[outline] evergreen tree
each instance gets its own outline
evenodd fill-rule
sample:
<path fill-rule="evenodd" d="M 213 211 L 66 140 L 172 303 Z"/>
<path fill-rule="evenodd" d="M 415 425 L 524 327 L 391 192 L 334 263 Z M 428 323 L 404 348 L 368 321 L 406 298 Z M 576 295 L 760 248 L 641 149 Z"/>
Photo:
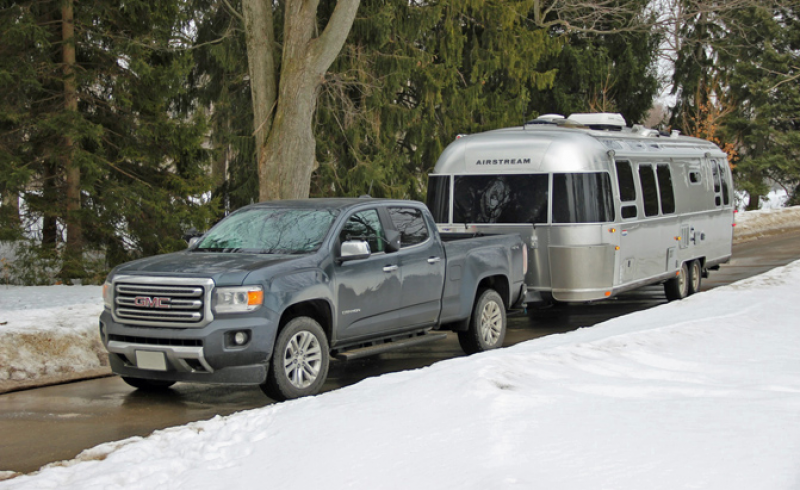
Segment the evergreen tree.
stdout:
<path fill-rule="evenodd" d="M 65 242 L 74 252 L 63 257 L 61 279 L 84 277 L 83 245 L 105 251 L 109 266 L 139 255 L 163 252 L 181 246 L 181 229 L 205 221 L 206 214 L 197 200 L 208 186 L 205 169 L 208 157 L 202 147 L 206 131 L 204 119 L 190 103 L 188 77 L 192 64 L 191 53 L 181 48 L 183 35 L 190 28 L 184 3 L 170 0 L 142 1 L 95 0 L 91 2 L 51 1 L 20 1 L 0 10 L 0 23 L 3 27 L 0 42 L 0 91 L 3 101 L 0 117 L 2 128 L 0 152 L 0 187 L 5 194 L 23 196 L 22 222 L 34 227 L 41 218 L 38 237 L 45 246 Z"/>
<path fill-rule="evenodd" d="M 523 121 L 532 90 L 548 88 L 554 79 L 555 71 L 537 69 L 538 62 L 558 52 L 562 43 L 534 25 L 527 16 L 535 1 L 462 1 L 448 0 L 420 3 L 397 1 L 364 0 L 345 48 L 323 87 L 323 97 L 317 117 L 317 158 L 320 163 L 311 191 L 318 195 L 357 195 L 367 193 L 375 196 L 423 198 L 429 172 L 444 148 L 456 135 L 519 124 Z"/>
<path fill-rule="evenodd" d="M 757 209 L 759 198 L 769 193 L 769 184 L 779 184 L 789 192 L 790 204 L 800 204 L 800 71 L 800 6 L 782 8 L 753 7 L 739 12 L 738 22 L 743 28 L 730 32 L 728 42 L 731 47 L 720 53 L 721 63 L 730 67 L 729 89 L 735 110 L 728 119 L 725 130 L 729 138 L 738 142 L 739 159 L 735 171 L 738 187 L 750 194 L 750 209 Z"/>
<path fill-rule="evenodd" d="M 653 28 L 654 17 L 646 12 L 649 1 L 642 0 L 606 2 L 604 7 L 615 14 L 602 17 L 586 16 L 592 23 L 572 25 L 568 31 L 558 22 L 549 28 L 553 37 L 564 37 L 565 47 L 557 57 L 542 64 L 541 69 L 554 69 L 558 71 L 552 89 L 533 92 L 529 113 L 533 114 L 554 113 L 568 115 L 575 112 L 620 112 L 630 124 L 642 122 L 650 109 L 658 88 L 656 65 L 660 37 L 657 30 Z M 549 16 L 564 15 L 554 10 Z"/>
<path fill-rule="evenodd" d="M 800 182 L 799 143 L 800 86 L 797 82 L 800 51 L 800 39 L 797 34 L 799 6 L 778 1 L 738 2 L 736 9 L 700 9 L 685 18 L 674 78 L 674 88 L 678 101 L 673 110 L 672 125 L 686 133 L 713 140 L 728 150 L 738 188 L 750 194 L 750 209 L 757 209 L 760 196 L 766 195 L 770 185 L 776 183 L 788 189 L 793 201 L 797 200 L 797 187 Z M 687 8 L 694 3 L 681 1 Z"/>
<path fill-rule="evenodd" d="M 253 110 L 247 62 L 247 51 L 245 37 L 241 23 L 240 4 L 234 1 L 224 2 L 217 0 L 199 0 L 193 6 L 197 34 L 194 44 L 195 67 L 191 78 L 196 81 L 198 101 L 208 112 L 212 161 L 213 194 L 223 202 L 223 212 L 228 212 L 256 201 L 258 197 L 258 181 L 253 122 Z"/>

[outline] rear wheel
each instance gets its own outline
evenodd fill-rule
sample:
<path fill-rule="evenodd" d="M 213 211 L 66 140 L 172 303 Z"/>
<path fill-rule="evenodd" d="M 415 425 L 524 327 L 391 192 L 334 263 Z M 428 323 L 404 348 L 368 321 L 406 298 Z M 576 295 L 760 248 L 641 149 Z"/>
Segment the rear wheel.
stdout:
<path fill-rule="evenodd" d="M 669 301 L 679 300 L 685 298 L 689 293 L 689 268 L 688 264 L 684 262 L 677 276 L 665 282 L 664 287 L 665 293 Z"/>
<path fill-rule="evenodd" d="M 688 275 L 689 289 L 688 294 L 690 295 L 699 292 L 701 286 L 702 276 L 702 266 L 700 260 L 693 260 L 689 266 L 689 277 Z"/>
<path fill-rule="evenodd" d="M 501 347 L 503 343 L 507 328 L 505 308 L 502 299 L 498 293 L 490 288 L 479 293 L 478 298 L 475 302 L 467 331 L 458 332 L 459 343 L 466 355 Z"/>
<path fill-rule="evenodd" d="M 123 376 L 122 380 L 131 386 L 141 390 L 150 391 L 156 391 L 165 390 L 175 384 L 175 381 L 155 380 L 139 378 L 127 377 Z"/>
<path fill-rule="evenodd" d="M 265 394 L 275 400 L 281 401 L 315 394 L 320 390 L 326 379 L 329 365 L 329 350 L 327 338 L 319 323 L 309 317 L 298 317 L 288 322 L 277 338 L 266 382 L 260 386 Z"/>

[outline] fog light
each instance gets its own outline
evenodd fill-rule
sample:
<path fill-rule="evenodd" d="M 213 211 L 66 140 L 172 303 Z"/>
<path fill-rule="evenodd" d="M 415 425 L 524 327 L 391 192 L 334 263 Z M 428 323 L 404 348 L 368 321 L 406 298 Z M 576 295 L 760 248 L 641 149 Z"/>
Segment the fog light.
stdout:
<path fill-rule="evenodd" d="M 247 332 L 240 331 L 235 333 L 233 339 L 235 344 L 239 346 L 243 345 L 248 342 L 249 337 L 247 333 Z"/>

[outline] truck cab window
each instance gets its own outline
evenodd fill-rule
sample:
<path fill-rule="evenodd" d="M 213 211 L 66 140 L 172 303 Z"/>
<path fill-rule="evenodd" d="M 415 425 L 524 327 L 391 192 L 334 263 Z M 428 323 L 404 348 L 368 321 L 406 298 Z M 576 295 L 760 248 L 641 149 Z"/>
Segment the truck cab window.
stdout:
<path fill-rule="evenodd" d="M 453 222 L 482 224 L 491 223 L 513 224 L 522 223 L 547 223 L 548 205 L 548 182 L 549 178 L 547 174 L 522 174 L 518 175 L 473 175 L 455 176 L 453 203 Z"/>
<path fill-rule="evenodd" d="M 565 174 L 553 174 L 553 223 L 598 223 L 614 221 L 614 208 L 609 174 L 604 172 L 597 173 Z"/>
<path fill-rule="evenodd" d="M 389 207 L 388 211 L 395 228 L 401 233 L 401 247 L 403 248 L 421 243 L 427 240 L 429 236 L 429 232 L 424 219 L 422 212 L 418 209 L 406 207 Z"/>
<path fill-rule="evenodd" d="M 385 243 L 385 237 L 378 213 L 373 209 L 354 213 L 346 222 L 340 233 L 340 242 L 351 240 L 362 240 L 368 242 L 372 253 L 380 252 L 384 251 Z"/>

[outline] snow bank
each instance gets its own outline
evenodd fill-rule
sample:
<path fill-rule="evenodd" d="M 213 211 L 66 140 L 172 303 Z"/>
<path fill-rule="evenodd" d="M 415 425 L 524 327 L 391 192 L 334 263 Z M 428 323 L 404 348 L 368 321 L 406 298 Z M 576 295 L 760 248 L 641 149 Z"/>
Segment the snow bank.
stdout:
<path fill-rule="evenodd" d="M 98 319 L 102 309 L 101 286 L 57 286 L 35 287 L 0 286 L 0 392 L 26 387 L 65 381 L 109 372 L 107 355 L 98 335 Z"/>
<path fill-rule="evenodd" d="M 0 489 L 200 489 L 264 487 L 282 489 L 408 488 L 677 489 L 796 489 L 800 478 L 800 311 L 800 261 L 751 279 L 563 335 L 554 335 L 483 354 L 441 362 L 430 367 L 372 378 L 338 391 L 161 431 L 88 449 L 72 461 L 50 465 L 37 473 L 0 482 Z"/>
<path fill-rule="evenodd" d="M 800 228 L 800 206 L 777 209 L 764 209 L 756 211 L 741 212 L 736 214 L 736 226 L 734 230 L 734 241 L 739 242 L 752 240 L 762 236 L 770 235 L 783 232 L 792 229 Z"/>

